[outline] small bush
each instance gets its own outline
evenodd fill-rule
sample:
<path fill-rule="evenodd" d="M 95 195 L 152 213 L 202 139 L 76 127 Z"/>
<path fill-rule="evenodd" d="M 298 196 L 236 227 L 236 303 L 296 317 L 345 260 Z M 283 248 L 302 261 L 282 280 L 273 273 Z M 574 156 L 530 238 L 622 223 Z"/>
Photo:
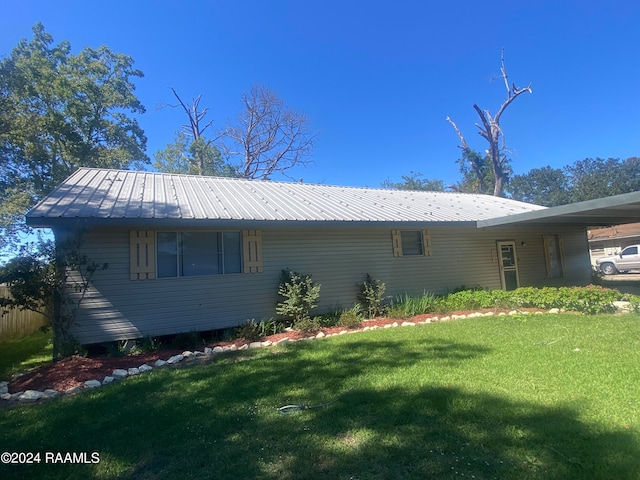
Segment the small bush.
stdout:
<path fill-rule="evenodd" d="M 123 346 L 122 342 L 117 341 L 107 343 L 105 346 L 108 356 L 114 358 L 118 358 L 126 356 Z"/>
<path fill-rule="evenodd" d="M 390 318 L 396 318 L 401 319 L 432 312 L 437 310 L 438 305 L 438 301 L 434 295 L 425 291 L 421 297 L 412 297 L 407 294 L 396 296 L 388 307 L 387 314 Z"/>
<path fill-rule="evenodd" d="M 309 317 L 304 317 L 294 321 L 293 328 L 305 334 L 308 334 L 316 332 L 321 328 L 321 319 L 318 317 L 311 318 Z"/>
<path fill-rule="evenodd" d="M 271 318 L 266 320 L 261 320 L 258 325 L 260 334 L 262 337 L 267 336 L 274 335 L 283 331 L 285 327 L 284 327 L 283 323 L 277 320 Z"/>
<path fill-rule="evenodd" d="M 346 328 L 357 328 L 361 322 L 360 309 L 357 305 L 356 308 L 342 312 L 337 323 L 338 326 Z"/>
<path fill-rule="evenodd" d="M 616 311 L 613 302 L 622 299 L 623 295 L 619 291 L 594 285 L 590 285 L 586 287 L 544 287 L 540 288 L 528 287 L 520 288 L 508 293 L 514 304 L 521 307 L 540 308 L 545 309 L 556 308 L 588 314 L 612 313 Z"/>
<path fill-rule="evenodd" d="M 252 341 L 257 340 L 262 336 L 261 334 L 260 327 L 254 319 L 246 320 L 246 321 L 235 329 L 235 334 L 236 338 L 241 338 Z"/>
<path fill-rule="evenodd" d="M 331 327 L 335 326 L 339 324 L 340 317 L 344 311 L 340 304 L 336 304 L 331 310 L 326 313 L 322 314 L 319 318 L 320 318 L 321 327 Z"/>
<path fill-rule="evenodd" d="M 277 304 L 276 313 L 284 316 L 290 322 L 294 323 L 309 316 L 309 311 L 317 306 L 316 302 L 319 296 L 321 285 L 315 284 L 311 279 L 310 275 L 301 275 L 288 269 L 282 270 L 278 292 L 283 300 Z"/>
<path fill-rule="evenodd" d="M 382 305 L 386 288 L 385 284 L 379 280 L 373 279 L 367 272 L 364 282 L 358 285 L 359 289 L 358 300 L 368 318 L 373 318 L 381 313 Z"/>
<path fill-rule="evenodd" d="M 447 311 L 472 310 L 486 308 L 491 308 L 495 306 L 495 302 L 490 292 L 483 290 L 464 290 L 448 295 L 442 299 L 441 304 Z"/>
<path fill-rule="evenodd" d="M 640 296 L 633 295 L 629 295 L 628 294 L 627 299 L 630 303 L 630 311 L 637 314 L 640 314 Z"/>
<path fill-rule="evenodd" d="M 65 358 L 70 357 L 74 355 L 85 357 L 88 355 L 88 351 L 78 340 L 71 336 L 69 340 L 63 343 L 59 347 L 59 358 Z"/>
<path fill-rule="evenodd" d="M 145 336 L 138 342 L 138 346 L 141 353 L 148 353 L 157 352 L 161 346 L 161 342 L 159 338 L 149 336 Z"/>
<path fill-rule="evenodd" d="M 621 293 L 617 290 L 604 288 L 600 286 L 592 285 L 585 287 L 522 287 L 512 291 L 495 290 L 490 292 L 485 290 L 463 290 L 436 298 L 426 293 L 421 297 L 412 297 L 407 295 L 395 297 L 388 308 L 388 316 L 392 318 L 407 318 L 424 313 L 436 311 L 443 313 L 455 311 L 473 310 L 491 308 L 535 308 L 546 309 L 557 308 L 587 314 L 614 313 L 616 309 L 612 302 L 620 300 L 628 300 L 631 304 L 631 310 L 640 313 L 640 297 Z"/>

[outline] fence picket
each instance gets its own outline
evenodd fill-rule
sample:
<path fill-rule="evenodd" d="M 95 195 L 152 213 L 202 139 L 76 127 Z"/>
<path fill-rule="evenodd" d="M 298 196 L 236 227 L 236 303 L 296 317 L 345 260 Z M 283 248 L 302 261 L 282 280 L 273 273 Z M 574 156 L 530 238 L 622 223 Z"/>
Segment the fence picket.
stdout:
<path fill-rule="evenodd" d="M 5 314 L 0 316 L 0 342 L 15 338 L 21 337 L 36 331 L 43 325 L 45 325 L 46 321 L 44 316 L 35 312 L 15 308 L 10 310 Z M 10 297 L 9 289 L 6 286 L 0 285 L 0 298 L 6 298 Z"/>

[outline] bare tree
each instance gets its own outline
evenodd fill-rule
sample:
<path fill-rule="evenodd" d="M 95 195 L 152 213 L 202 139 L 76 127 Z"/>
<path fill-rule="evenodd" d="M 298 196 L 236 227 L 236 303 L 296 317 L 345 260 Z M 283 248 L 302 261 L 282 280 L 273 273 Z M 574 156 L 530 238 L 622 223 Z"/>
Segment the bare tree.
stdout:
<path fill-rule="evenodd" d="M 507 150 L 505 136 L 503 131 L 500 126 L 500 120 L 502 115 L 508 106 L 519 96 L 525 92 L 532 93 L 531 84 L 523 88 L 519 88 L 513 83 L 509 84 L 504 58 L 504 49 L 501 58 L 501 73 L 507 92 L 507 98 L 504 100 L 495 116 L 492 116 L 488 110 L 482 110 L 476 103 L 473 106 L 481 120 L 481 124 L 475 123 L 479 130 L 479 134 L 486 139 L 489 145 L 487 152 L 492 164 L 495 182 L 493 196 L 503 196 L 504 184 L 507 176 L 506 165 L 507 160 L 505 152 Z M 453 127 L 461 143 L 459 146 L 469 157 L 471 150 L 456 124 L 449 116 L 445 118 Z"/>
<path fill-rule="evenodd" d="M 184 124 L 176 133 L 174 142 L 156 153 L 154 167 L 161 171 L 173 173 L 184 173 L 198 175 L 232 175 L 232 169 L 223 162 L 220 151 L 215 144 L 221 136 L 211 139 L 204 136 L 205 131 L 213 124 L 213 120 L 204 123 L 205 116 L 208 112 L 208 108 L 200 108 L 201 95 L 193 99 L 190 104 L 185 103 L 172 87 L 173 94 L 179 103 L 167 105 L 173 108 L 181 107 L 187 116 L 188 124 Z"/>
<path fill-rule="evenodd" d="M 237 168 L 237 172 L 241 177 L 255 179 L 267 179 L 275 172 L 282 172 L 299 165 L 308 165 L 317 133 L 312 128 L 305 114 L 296 112 L 288 108 L 280 97 L 274 92 L 261 85 L 253 85 L 248 93 L 243 94 L 244 111 L 240 116 L 236 125 L 229 126 L 222 135 L 227 139 L 226 153 L 230 156 L 238 156 L 242 158 L 242 164 Z"/>

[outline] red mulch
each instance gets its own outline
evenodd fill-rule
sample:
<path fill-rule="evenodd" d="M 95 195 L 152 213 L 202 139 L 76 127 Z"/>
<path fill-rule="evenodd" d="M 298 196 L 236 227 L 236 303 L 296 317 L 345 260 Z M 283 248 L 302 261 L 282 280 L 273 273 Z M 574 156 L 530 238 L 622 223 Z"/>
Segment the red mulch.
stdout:
<path fill-rule="evenodd" d="M 123 357 L 113 357 L 105 356 L 89 357 L 75 356 L 61 360 L 53 364 L 40 367 L 10 380 L 8 392 L 12 393 L 29 390 L 43 391 L 50 388 L 62 393 L 73 387 L 83 385 L 85 381 L 92 380 L 102 381 L 105 376 L 111 375 L 114 369 L 126 369 L 140 366 L 146 363 L 151 366 L 158 359 L 166 360 L 172 356 L 183 352 L 174 349 Z M 437 318 L 432 314 L 426 314 L 404 320 L 380 318 L 363 322 L 358 330 L 368 326 L 382 326 L 396 322 L 410 321 L 415 323 L 423 321 L 428 318 Z M 305 337 L 299 332 L 294 331 L 273 335 L 260 340 L 275 342 L 285 337 L 295 340 Z M 208 346 L 212 347 L 228 345 L 235 343 L 238 347 L 249 342 L 241 338 L 233 342 L 220 342 Z M 327 335 L 345 330 L 343 327 L 333 327 L 320 329 Z M 460 314 L 470 312 L 455 312 Z"/>

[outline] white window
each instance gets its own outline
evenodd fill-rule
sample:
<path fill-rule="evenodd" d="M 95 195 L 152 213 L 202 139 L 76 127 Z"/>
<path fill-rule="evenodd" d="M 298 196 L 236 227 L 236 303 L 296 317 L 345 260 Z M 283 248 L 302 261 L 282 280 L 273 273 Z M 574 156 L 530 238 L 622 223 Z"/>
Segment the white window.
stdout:
<path fill-rule="evenodd" d="M 157 232 L 156 246 L 157 250 L 157 278 L 210 275 L 238 273 L 242 272 L 241 261 L 242 253 L 240 232 L 216 232 L 201 231 L 197 232 Z"/>
<path fill-rule="evenodd" d="M 427 230 L 394 230 L 392 233 L 393 254 L 395 257 L 414 256 L 431 256 L 431 236 Z"/>
<path fill-rule="evenodd" d="M 405 256 L 419 255 L 423 255 L 424 251 L 422 241 L 422 231 L 401 231 L 402 255 Z"/>

